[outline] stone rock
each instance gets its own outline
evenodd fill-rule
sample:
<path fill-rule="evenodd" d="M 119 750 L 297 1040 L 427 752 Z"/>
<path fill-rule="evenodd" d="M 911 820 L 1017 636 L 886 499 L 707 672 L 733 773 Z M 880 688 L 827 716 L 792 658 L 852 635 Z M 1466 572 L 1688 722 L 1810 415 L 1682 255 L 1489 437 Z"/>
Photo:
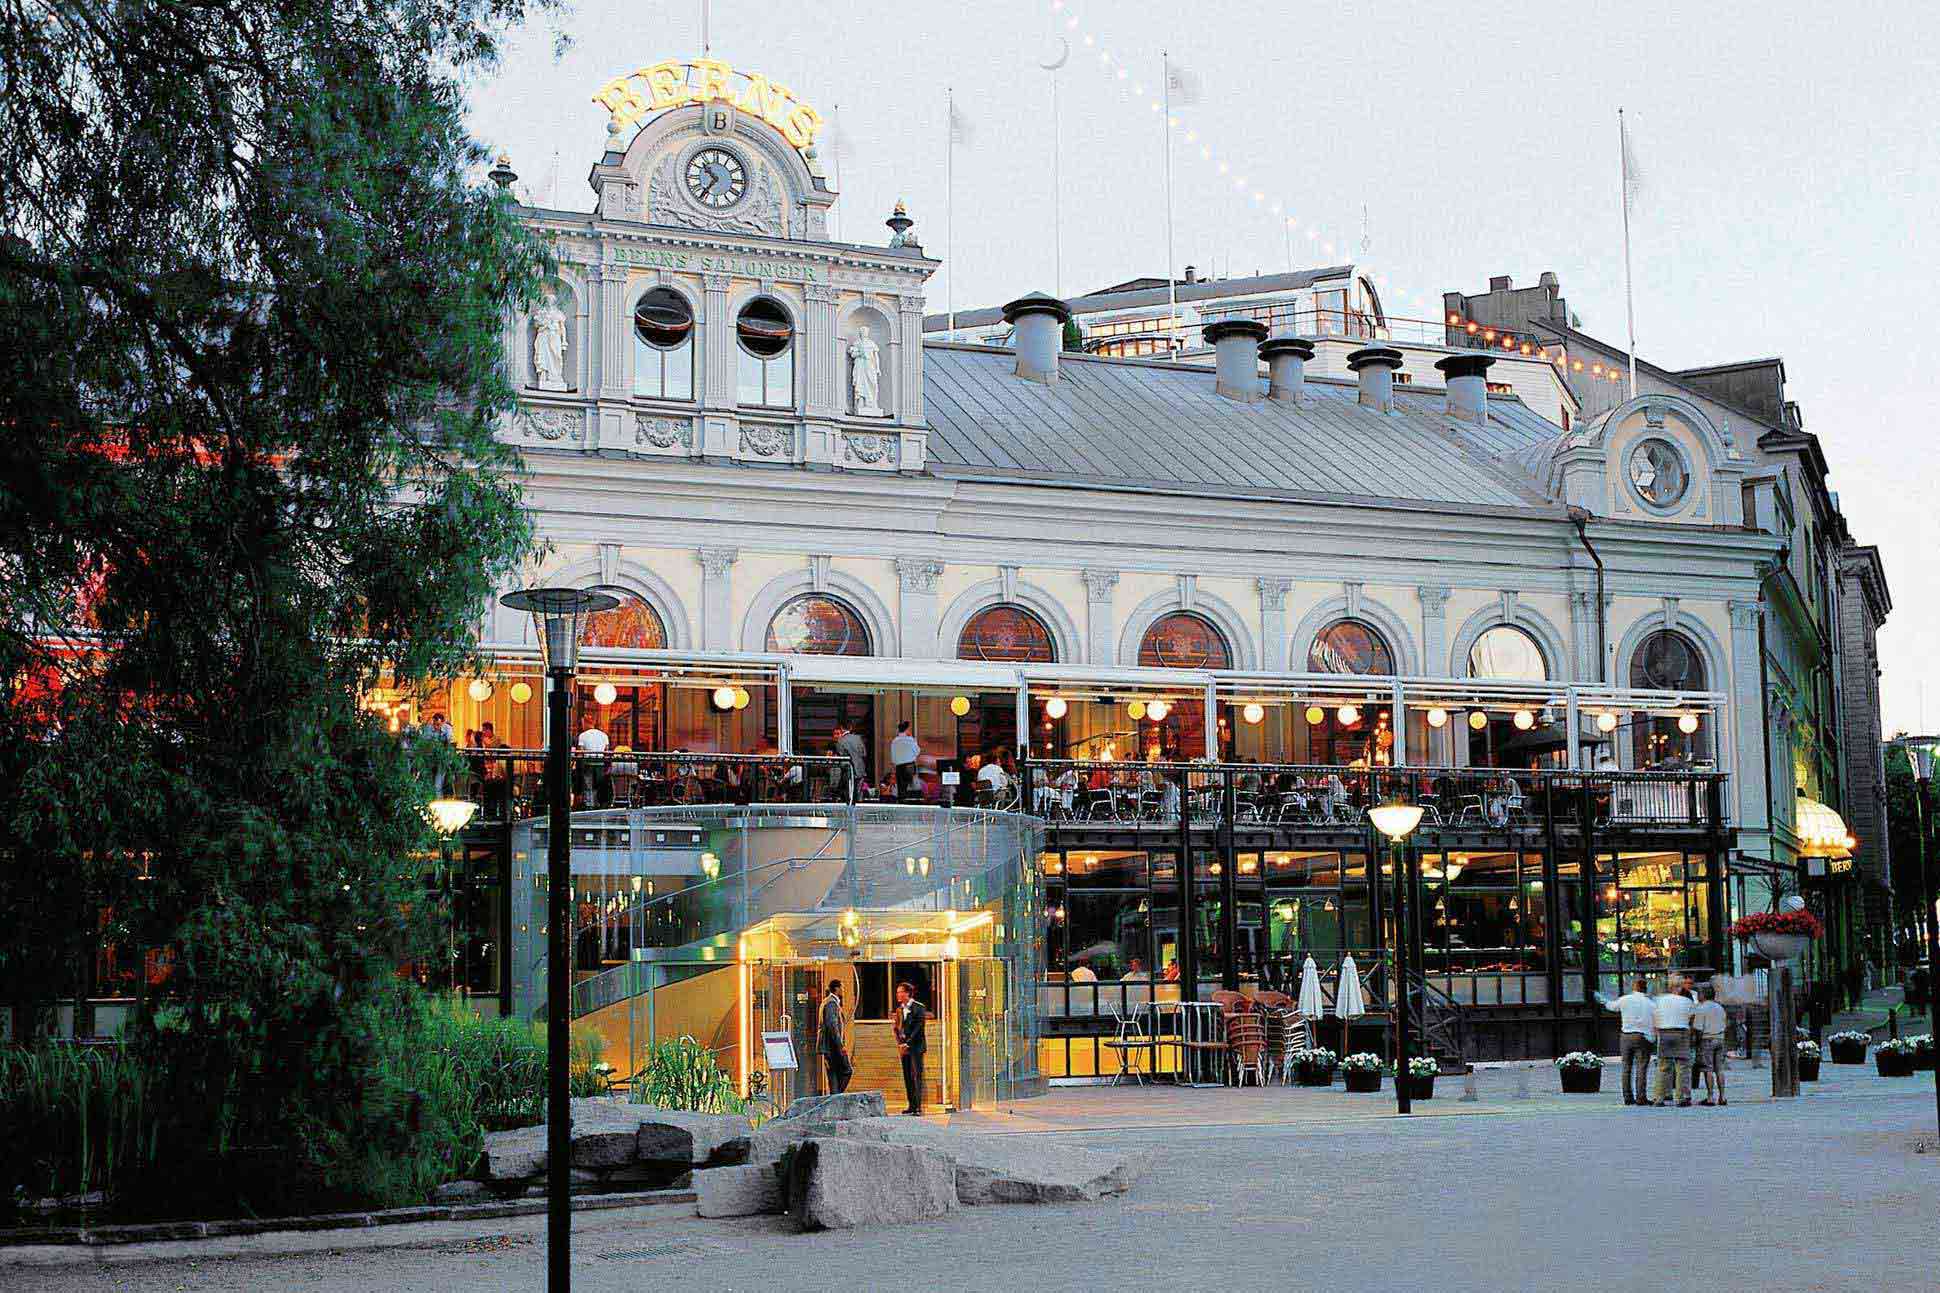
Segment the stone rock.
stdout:
<path fill-rule="evenodd" d="M 885 1098 L 881 1090 L 852 1092 L 798 1097 L 774 1121 L 778 1122 L 800 1119 L 821 1122 L 883 1116 L 886 1112 Z"/>
<path fill-rule="evenodd" d="M 443 1183 L 433 1191 L 433 1202 L 441 1204 L 466 1203 L 481 1201 L 492 1197 L 492 1190 L 484 1183 L 473 1179 Z"/>
<path fill-rule="evenodd" d="M 548 1165 L 547 1130 L 543 1125 L 484 1134 L 483 1154 L 488 1179 L 498 1181 L 523 1180 L 545 1174 Z"/>
<path fill-rule="evenodd" d="M 1002 1203 L 1035 1204 L 1094 1201 L 1104 1196 L 1124 1194 L 1143 1172 L 1147 1161 L 1140 1155 L 1057 1145 L 1035 1137 L 969 1138 L 937 1148 L 954 1159 L 956 1188 L 960 1204 L 971 1205 Z"/>
<path fill-rule="evenodd" d="M 706 1114 L 635 1106 L 641 1112 L 635 1134 L 635 1152 L 640 1161 L 715 1166 L 747 1161 L 752 1125 L 747 1116 Z"/>
<path fill-rule="evenodd" d="M 575 1169 L 604 1170 L 632 1165 L 637 1159 L 637 1129 L 618 1125 L 586 1127 L 576 1121 L 573 1129 L 572 1144 L 572 1163 Z"/>
<path fill-rule="evenodd" d="M 788 1160 L 788 1211 L 805 1230 L 842 1229 L 923 1221 L 943 1216 L 957 1207 L 954 1163 L 945 1154 L 919 1146 L 874 1143 L 849 1137 L 820 1137 L 803 1140 Z"/>
<path fill-rule="evenodd" d="M 785 1202 L 778 1173 L 770 1165 L 738 1165 L 698 1170 L 693 1173 L 693 1186 L 696 1191 L 698 1215 L 705 1218 L 719 1218 L 774 1214 L 783 1212 Z"/>

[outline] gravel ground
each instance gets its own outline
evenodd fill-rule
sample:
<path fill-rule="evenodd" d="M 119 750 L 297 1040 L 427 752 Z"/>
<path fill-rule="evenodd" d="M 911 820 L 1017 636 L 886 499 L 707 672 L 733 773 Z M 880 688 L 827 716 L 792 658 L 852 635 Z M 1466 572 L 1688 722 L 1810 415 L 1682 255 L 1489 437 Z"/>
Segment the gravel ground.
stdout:
<path fill-rule="evenodd" d="M 1599 1289 L 1933 1289 L 1933 1243 L 1940 1235 L 1940 1155 L 1914 1153 L 1934 1114 L 1930 1089 L 1855 1078 L 1840 1089 L 1797 1101 L 1677 1110 L 1626 1109 L 1607 1100 L 1560 1109 L 1548 1104 L 1410 1120 L 1366 1116 L 1259 1123 L 1036 1132 L 1073 1143 L 1151 1149 L 1155 1165 L 1128 1197 L 1093 1205 L 971 1208 L 941 1223 L 864 1233 L 792 1234 L 777 1220 L 706 1223 L 670 1207 L 576 1217 L 573 1284 L 581 1290 L 840 1289 L 1097 1290 L 1211 1287 L 1470 1290 L 1552 1289 L 1587 1280 Z M 103 1289 L 532 1290 L 544 1285 L 543 1219 L 395 1228 L 410 1234 L 296 1236 L 313 1250 L 276 1256 L 190 1244 L 42 1256 L 67 1264 L 37 1267 L 0 1254 L 0 1285 L 11 1293 Z"/>

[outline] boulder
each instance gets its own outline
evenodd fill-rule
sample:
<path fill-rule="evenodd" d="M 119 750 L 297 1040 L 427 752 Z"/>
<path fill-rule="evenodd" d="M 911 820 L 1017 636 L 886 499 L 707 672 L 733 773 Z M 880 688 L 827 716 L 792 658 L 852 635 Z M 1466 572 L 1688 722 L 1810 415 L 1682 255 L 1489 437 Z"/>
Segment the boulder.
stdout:
<path fill-rule="evenodd" d="M 548 1167 L 547 1129 L 544 1125 L 497 1132 L 487 1132 L 483 1138 L 483 1153 L 487 1178 L 496 1181 L 524 1180 L 544 1174 Z"/>
<path fill-rule="evenodd" d="M 885 1098 L 881 1091 L 860 1091 L 834 1094 L 804 1096 L 795 1099 L 774 1121 L 778 1122 L 801 1119 L 819 1122 L 831 1122 L 848 1119 L 883 1116 L 886 1112 Z"/>
<path fill-rule="evenodd" d="M 1059 1145 L 1036 1137 L 966 1137 L 946 1150 L 955 1162 L 955 1184 L 961 1204 L 1021 1203 L 1034 1204 L 1094 1201 L 1104 1196 L 1124 1194 L 1144 1170 L 1144 1156 Z"/>
<path fill-rule="evenodd" d="M 781 1213 L 785 1209 L 779 1174 L 771 1165 L 737 1165 L 698 1170 L 693 1173 L 693 1187 L 696 1191 L 698 1215 L 705 1218 L 720 1218 Z"/>
<path fill-rule="evenodd" d="M 482 1182 L 473 1180 L 462 1180 L 441 1184 L 433 1190 L 432 1198 L 434 1203 L 447 1204 L 481 1202 L 493 1196 L 490 1188 Z"/>
<path fill-rule="evenodd" d="M 876 1143 L 848 1137 L 817 1137 L 802 1141 L 789 1157 L 787 1191 L 789 1212 L 805 1230 L 842 1229 L 931 1220 L 956 1209 L 955 1166 L 946 1155 L 924 1147 Z"/>
<path fill-rule="evenodd" d="M 645 1162 L 715 1166 L 748 1161 L 752 1123 L 746 1116 L 708 1114 L 635 1106 L 641 1113 L 635 1132 L 635 1154 Z"/>

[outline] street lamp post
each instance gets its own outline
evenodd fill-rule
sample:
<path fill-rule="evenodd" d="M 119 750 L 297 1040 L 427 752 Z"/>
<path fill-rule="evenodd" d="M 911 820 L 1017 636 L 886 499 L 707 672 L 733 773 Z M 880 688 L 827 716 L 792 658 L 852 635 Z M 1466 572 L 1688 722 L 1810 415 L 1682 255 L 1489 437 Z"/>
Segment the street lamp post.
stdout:
<path fill-rule="evenodd" d="M 1412 1039 L 1409 999 L 1409 957 L 1413 942 L 1408 921 L 1416 919 L 1412 859 L 1404 841 L 1418 826 L 1424 811 L 1421 806 L 1393 801 L 1368 810 L 1368 818 L 1388 840 L 1396 880 L 1395 921 L 1396 1040 L 1395 1083 L 1398 1114 L 1412 1113 L 1408 1069 Z"/>
<path fill-rule="evenodd" d="M 1921 878 L 1923 923 L 1926 933 L 1926 987 L 1928 999 L 1930 1037 L 1940 1038 L 1940 978 L 1940 911 L 1936 911 L 1933 878 L 1929 866 L 1926 841 L 1933 819 L 1932 779 L 1940 741 L 1927 738 L 1907 742 L 1906 747 L 1915 777 L 1916 833 L 1918 844 L 1918 867 Z M 1940 1128 L 1940 1064 L 1934 1070 L 1936 1126 Z"/>
<path fill-rule="evenodd" d="M 534 588 L 511 593 L 500 599 L 506 607 L 532 615 L 550 688 L 546 782 L 549 802 L 548 859 L 548 980 L 547 993 L 548 1105 L 548 1288 L 551 1293 L 566 1293 L 570 1288 L 571 1203 L 570 1034 L 571 990 L 570 761 L 571 693 L 582 627 L 587 614 L 617 608 L 619 600 L 607 594 L 568 588 Z"/>
<path fill-rule="evenodd" d="M 441 797 L 428 802 L 426 814 L 439 838 L 439 860 L 444 892 L 446 939 L 446 973 L 451 976 L 451 990 L 454 997 L 462 995 L 456 932 L 455 888 L 450 850 L 453 839 L 463 831 L 477 813 L 477 802 L 454 797 Z"/>

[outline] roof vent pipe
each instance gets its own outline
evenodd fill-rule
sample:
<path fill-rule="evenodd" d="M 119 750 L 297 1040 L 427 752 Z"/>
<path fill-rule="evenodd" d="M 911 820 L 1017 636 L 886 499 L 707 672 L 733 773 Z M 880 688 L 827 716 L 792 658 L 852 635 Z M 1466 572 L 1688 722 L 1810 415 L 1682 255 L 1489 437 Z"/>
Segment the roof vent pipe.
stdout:
<path fill-rule="evenodd" d="M 1482 423 L 1487 421 L 1488 413 L 1486 371 L 1496 361 L 1488 354 L 1468 353 L 1450 356 L 1436 362 L 1435 367 L 1446 376 L 1446 415 L 1461 421 Z"/>
<path fill-rule="evenodd" d="M 1403 355 L 1397 348 L 1379 346 L 1369 346 L 1352 351 L 1347 358 L 1348 367 L 1357 374 L 1359 382 L 1358 403 L 1382 413 L 1394 413 L 1393 372 L 1403 365 Z"/>
<path fill-rule="evenodd" d="M 1293 337 L 1279 337 L 1261 343 L 1258 350 L 1260 358 L 1268 364 L 1269 374 L 1268 398 L 1276 401 L 1305 402 L 1304 365 L 1314 356 L 1314 343 L 1308 339 Z"/>
<path fill-rule="evenodd" d="M 1072 317 L 1069 307 L 1062 301 L 1042 293 L 1031 293 L 1003 306 L 1003 319 L 1013 327 L 1017 375 L 1025 379 L 1047 383 L 1057 381 L 1059 373 L 1059 357 L 1063 344 L 1063 326 Z"/>
<path fill-rule="evenodd" d="M 1215 348 L 1215 391 L 1223 397 L 1243 402 L 1255 402 L 1261 398 L 1258 370 L 1259 362 L 1258 345 L 1266 338 L 1268 330 L 1264 323 L 1251 318 L 1227 318 L 1208 323 L 1203 329 L 1204 339 Z"/>

